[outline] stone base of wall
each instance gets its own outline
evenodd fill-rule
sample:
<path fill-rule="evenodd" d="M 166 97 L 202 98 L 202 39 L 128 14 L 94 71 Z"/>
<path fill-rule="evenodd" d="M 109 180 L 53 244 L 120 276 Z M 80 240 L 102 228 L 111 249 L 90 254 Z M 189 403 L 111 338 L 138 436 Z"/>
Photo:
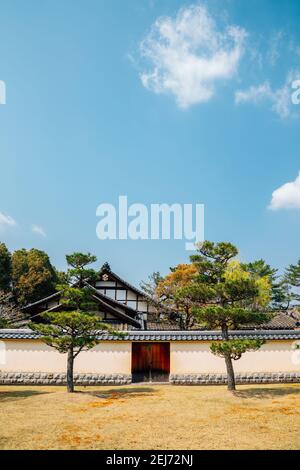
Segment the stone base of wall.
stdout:
<path fill-rule="evenodd" d="M 0 372 L 0 385 L 66 385 L 66 373 L 25 372 Z M 300 383 L 300 372 L 287 372 L 271 373 L 265 372 L 263 373 L 239 373 L 235 375 L 237 384 L 258 383 Z M 78 385 L 124 385 L 133 383 L 131 374 L 111 374 L 109 375 L 88 373 L 90 374 L 74 374 L 74 383 Z M 210 385 L 227 384 L 227 374 L 171 374 L 169 380 L 171 384 L 178 385 Z"/>
<path fill-rule="evenodd" d="M 0 372 L 0 384 L 5 385 L 57 385 L 66 385 L 66 373 L 54 373 L 32 372 Z M 119 374 L 112 374 L 108 375 L 88 373 L 90 374 L 74 374 L 74 383 L 78 385 L 121 385 L 130 384 L 132 380 L 131 375 Z"/>
<path fill-rule="evenodd" d="M 285 372 L 271 373 L 266 372 L 262 373 L 237 373 L 235 377 L 237 384 L 257 383 L 295 383 L 300 382 L 300 372 Z M 209 385 L 216 384 L 227 384 L 227 374 L 170 374 L 170 383 L 178 385 L 196 385 L 205 384 Z"/>

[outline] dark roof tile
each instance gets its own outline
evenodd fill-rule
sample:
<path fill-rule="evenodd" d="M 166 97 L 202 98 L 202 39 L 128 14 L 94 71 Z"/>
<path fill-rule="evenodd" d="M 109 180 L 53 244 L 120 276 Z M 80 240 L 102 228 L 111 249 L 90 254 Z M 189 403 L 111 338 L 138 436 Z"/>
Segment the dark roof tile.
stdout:
<path fill-rule="evenodd" d="M 99 331 L 98 336 L 98 340 L 109 341 L 115 340 L 128 341 L 196 341 L 221 340 L 222 336 L 220 331 L 168 331 L 136 331 L 132 330 L 127 332 L 121 337 L 117 337 L 109 333 Z M 270 340 L 286 340 L 291 339 L 296 340 L 300 340 L 300 330 L 237 330 L 229 332 L 229 339 L 240 338 L 260 338 Z M 41 335 L 29 329 L 0 329 L 0 339 L 38 339 Z"/>

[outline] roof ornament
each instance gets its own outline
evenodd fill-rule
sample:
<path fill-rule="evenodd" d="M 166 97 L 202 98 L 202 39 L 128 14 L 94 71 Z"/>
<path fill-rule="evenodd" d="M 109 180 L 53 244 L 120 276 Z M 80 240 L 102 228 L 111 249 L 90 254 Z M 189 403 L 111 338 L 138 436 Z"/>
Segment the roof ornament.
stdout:
<path fill-rule="evenodd" d="M 106 272 L 111 272 L 111 270 L 110 266 L 108 262 L 105 262 L 101 268 L 100 272 L 101 270 L 101 272 L 108 271 Z"/>

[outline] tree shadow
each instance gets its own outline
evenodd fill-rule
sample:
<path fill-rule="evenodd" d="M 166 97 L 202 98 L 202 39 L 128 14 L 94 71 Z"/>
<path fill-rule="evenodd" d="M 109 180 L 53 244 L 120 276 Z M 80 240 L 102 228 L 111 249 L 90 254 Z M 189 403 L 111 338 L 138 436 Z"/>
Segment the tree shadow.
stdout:
<path fill-rule="evenodd" d="M 18 390 L 14 391 L 1 391 L 0 394 L 0 403 L 3 402 L 24 399 L 32 396 L 44 394 L 48 394 L 49 392 L 44 391 L 32 390 Z"/>
<path fill-rule="evenodd" d="M 114 399 L 123 398 L 127 398 L 144 397 L 151 396 L 157 393 L 156 389 L 149 387 L 134 387 L 130 388 L 114 388 L 103 391 L 78 391 L 75 393 L 81 393 L 95 397 L 100 398 L 108 399 L 112 398 Z"/>
<path fill-rule="evenodd" d="M 238 390 L 232 393 L 239 398 L 249 398 L 262 399 L 269 398 L 282 397 L 290 395 L 300 395 L 300 388 L 294 387 L 286 387 L 282 386 L 277 388 L 273 387 L 261 388 L 252 388 L 244 390 Z"/>

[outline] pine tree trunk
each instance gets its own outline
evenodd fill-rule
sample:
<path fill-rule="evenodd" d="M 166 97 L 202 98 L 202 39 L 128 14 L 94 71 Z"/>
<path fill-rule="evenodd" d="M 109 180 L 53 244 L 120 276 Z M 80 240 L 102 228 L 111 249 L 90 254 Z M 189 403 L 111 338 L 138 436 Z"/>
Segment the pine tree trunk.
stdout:
<path fill-rule="evenodd" d="M 228 355 L 224 356 L 225 357 L 225 361 L 227 373 L 227 386 L 228 390 L 232 391 L 236 390 L 235 379 L 234 371 L 232 361 L 232 360 L 229 353 Z M 228 330 L 226 326 L 222 326 L 222 336 L 224 341 L 228 341 L 229 339 Z"/>
<path fill-rule="evenodd" d="M 226 356 L 225 355 L 225 360 L 227 372 L 227 386 L 228 390 L 232 391 L 236 390 L 235 381 L 234 368 L 233 370 L 232 360 L 230 356 L 230 355 Z"/>
<path fill-rule="evenodd" d="M 73 393 L 74 392 L 73 373 L 74 360 L 73 355 L 73 349 L 70 349 L 68 352 L 67 363 L 67 390 L 69 393 Z"/>

